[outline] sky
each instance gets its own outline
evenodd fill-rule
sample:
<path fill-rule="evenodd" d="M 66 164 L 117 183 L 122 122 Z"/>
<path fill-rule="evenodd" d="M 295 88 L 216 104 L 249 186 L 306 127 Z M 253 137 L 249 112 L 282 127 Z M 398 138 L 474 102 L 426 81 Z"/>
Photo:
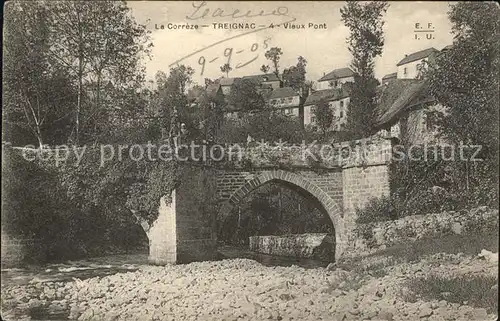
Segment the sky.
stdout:
<path fill-rule="evenodd" d="M 230 64 L 233 68 L 228 77 L 240 77 L 246 75 L 261 74 L 260 65 L 271 63 L 264 56 L 265 51 L 272 47 L 281 47 L 283 54 L 279 64 L 281 70 L 297 63 L 297 57 L 302 56 L 308 61 L 306 79 L 316 81 L 321 77 L 334 69 L 350 66 L 351 57 L 346 42 L 349 32 L 348 28 L 343 25 L 340 15 L 340 8 L 346 3 L 338 1 L 273 1 L 269 2 L 257 1 L 208 1 L 177 2 L 163 1 L 129 1 L 128 5 L 132 10 L 132 14 L 138 23 L 144 24 L 151 32 L 151 38 L 154 45 L 151 59 L 146 62 L 147 79 L 154 79 L 155 72 L 162 71 L 168 73 L 169 69 L 177 63 L 191 66 L 195 71 L 193 80 L 202 85 L 205 78 L 218 78 L 226 75 L 220 71 L 220 67 L 230 59 Z M 447 17 L 450 2 L 429 2 L 425 1 L 403 2 L 391 2 L 384 19 L 385 43 L 382 56 L 375 59 L 375 76 L 380 79 L 384 75 L 396 71 L 396 64 L 407 54 L 432 47 L 439 50 L 452 43 L 451 25 Z M 255 24 L 255 29 L 222 29 L 218 24 L 230 23 Z M 427 32 L 414 33 L 416 23 L 420 23 L 419 28 L 427 30 L 429 22 L 434 32 L 427 34 L 433 39 L 426 39 Z M 197 25 L 199 29 L 168 29 L 168 23 L 175 25 Z M 293 25 L 304 25 L 305 29 L 285 29 L 282 23 L 293 20 Z M 258 29 L 270 26 L 272 23 L 281 27 Z M 232 17 L 235 10 L 239 11 Z M 421 39 L 415 39 L 415 35 Z"/>

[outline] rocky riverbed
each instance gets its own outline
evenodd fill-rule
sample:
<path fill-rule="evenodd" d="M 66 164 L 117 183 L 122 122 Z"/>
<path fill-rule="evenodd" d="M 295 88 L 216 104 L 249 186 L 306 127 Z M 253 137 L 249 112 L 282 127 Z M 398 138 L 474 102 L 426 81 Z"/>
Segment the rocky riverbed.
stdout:
<path fill-rule="evenodd" d="M 136 271 L 67 282 L 58 282 L 33 280 L 27 284 L 2 286 L 2 319 L 7 320 L 22 320 L 37 319 L 36 312 L 44 309 L 52 312 L 53 319 L 97 320 L 320 320 L 495 320 L 497 316 L 480 307 L 473 307 L 466 302 L 456 303 L 448 302 L 444 293 L 442 299 L 426 301 L 412 295 L 405 285 L 408 280 L 415 277 L 432 275 L 453 278 L 463 275 L 483 275 L 496 278 L 498 271 L 497 263 L 476 257 L 459 254 L 435 254 L 413 263 L 404 262 L 398 263 L 388 257 L 364 260 L 351 269 L 337 267 L 306 269 L 297 266 L 285 267 L 266 267 L 255 261 L 247 259 L 236 259 L 162 267 L 142 266 Z"/>

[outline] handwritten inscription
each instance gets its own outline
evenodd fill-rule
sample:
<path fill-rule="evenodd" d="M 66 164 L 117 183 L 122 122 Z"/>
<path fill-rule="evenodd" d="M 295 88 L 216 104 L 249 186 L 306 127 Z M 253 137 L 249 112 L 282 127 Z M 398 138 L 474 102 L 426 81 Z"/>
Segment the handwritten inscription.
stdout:
<path fill-rule="evenodd" d="M 218 62 L 218 64 L 223 64 L 227 63 L 227 64 L 231 65 L 233 54 L 239 54 L 244 52 L 246 50 L 239 50 L 235 52 L 233 47 L 229 47 L 224 49 L 223 56 L 228 59 L 222 62 Z M 207 58 L 203 55 L 198 58 L 198 63 L 201 67 L 201 76 L 203 76 L 207 62 Z M 245 62 L 236 64 L 235 69 L 238 69 L 244 67 L 253 62 L 259 58 L 259 52 L 253 58 Z M 250 52 L 256 52 L 259 48 L 259 43 L 253 43 L 250 48 Z M 262 47 L 264 50 L 269 47 L 268 42 L 272 38 L 266 38 L 263 42 Z M 217 57 L 209 59 L 207 63 L 211 63 L 217 61 L 221 57 Z"/>
<path fill-rule="evenodd" d="M 186 19 L 193 20 L 203 19 L 208 16 L 214 18 L 220 17 L 223 18 L 231 18 L 235 19 L 242 18 L 250 18 L 272 16 L 288 16 L 289 8 L 282 6 L 276 8 L 270 12 L 266 12 L 263 10 L 257 13 L 255 13 L 250 10 L 246 11 L 246 13 L 241 12 L 239 9 L 232 10 L 231 12 L 225 12 L 222 8 L 217 8 L 213 10 L 210 9 L 206 1 L 202 1 L 202 2 L 198 4 L 192 3 L 194 10 L 190 15 L 186 16 Z"/>
<path fill-rule="evenodd" d="M 188 15 L 186 15 L 186 19 L 193 21 L 199 21 L 201 27 L 205 28 L 211 26 L 205 22 L 201 22 L 207 19 L 214 18 L 238 19 L 245 18 L 272 17 L 288 17 L 287 21 L 275 21 L 270 23 L 257 25 L 252 22 L 245 23 L 245 27 L 241 28 L 238 24 L 237 29 L 247 29 L 248 31 L 243 32 L 225 39 L 217 41 L 208 46 L 195 51 L 175 61 L 168 66 L 171 67 L 186 59 L 196 55 L 208 49 L 231 40 L 264 30 L 280 26 L 280 24 L 296 22 L 296 18 L 289 15 L 289 8 L 280 6 L 270 11 L 261 10 L 258 12 L 252 12 L 251 10 L 241 11 L 237 9 L 226 11 L 218 7 L 214 9 L 209 7 L 209 4 L 205 1 L 198 3 L 193 2 L 192 6 L 194 10 Z M 212 25 L 214 29 L 236 29 L 233 24 L 217 24 Z M 207 60 L 204 56 L 200 56 L 198 62 L 202 67 L 203 71 Z M 241 68 L 256 60 L 258 56 L 247 62 L 238 64 L 237 63 L 236 68 Z M 259 44 L 255 44 L 250 49 L 251 53 L 259 49 L 254 46 Z M 208 60 L 209 63 L 216 61 L 218 57 Z M 263 47 L 267 48 L 265 43 Z M 243 52 L 241 50 L 236 53 Z"/>

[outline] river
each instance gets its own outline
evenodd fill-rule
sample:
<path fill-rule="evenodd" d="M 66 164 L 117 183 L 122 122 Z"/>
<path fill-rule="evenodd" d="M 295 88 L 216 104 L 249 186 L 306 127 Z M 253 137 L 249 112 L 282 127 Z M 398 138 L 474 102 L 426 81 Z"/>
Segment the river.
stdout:
<path fill-rule="evenodd" d="M 44 284 L 55 283 L 63 283 L 73 281 L 77 278 L 81 280 L 96 277 L 100 277 L 115 274 L 135 271 L 144 266 L 148 265 L 148 255 L 143 253 L 137 254 L 111 255 L 102 257 L 90 258 L 80 260 L 68 261 L 38 265 L 27 266 L 20 268 L 2 268 L 1 272 L 2 290 L 2 297 L 4 294 L 4 288 L 8 287 L 39 284 L 41 288 Z M 294 265 L 306 268 L 312 268 L 325 267 L 330 263 L 317 260 L 277 256 L 256 253 L 242 247 L 222 246 L 218 249 L 218 259 L 246 258 L 255 260 L 266 266 L 290 266 Z M 31 308 L 27 311 L 19 311 L 19 317 L 27 315 L 33 320 L 67 320 L 69 311 L 65 310 L 51 310 L 50 307 L 39 307 L 35 308 Z"/>

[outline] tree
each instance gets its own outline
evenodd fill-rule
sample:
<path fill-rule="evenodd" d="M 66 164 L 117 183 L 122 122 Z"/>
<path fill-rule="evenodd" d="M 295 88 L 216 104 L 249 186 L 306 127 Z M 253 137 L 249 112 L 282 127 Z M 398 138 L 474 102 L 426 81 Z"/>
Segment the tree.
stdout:
<path fill-rule="evenodd" d="M 283 70 L 283 73 L 280 72 L 279 65 L 279 61 L 283 53 L 281 49 L 282 48 L 274 47 L 265 52 L 265 57 L 271 61 L 274 69 L 274 74 L 277 76 L 281 83 L 281 86 L 290 87 L 301 93 L 304 98 L 306 98 L 311 85 L 312 84 L 307 82 L 305 77 L 306 73 L 307 60 L 303 57 L 299 55 L 297 64 Z M 260 70 L 266 74 L 270 69 L 269 65 L 262 65 Z"/>
<path fill-rule="evenodd" d="M 4 47 L 4 123 L 9 127 L 13 126 L 27 130 L 35 137 L 41 148 L 46 142 L 46 138 L 56 139 L 57 136 L 66 136 L 58 130 L 64 128 L 68 118 L 67 105 L 73 102 L 71 98 L 74 92 L 70 79 L 56 62 L 52 61 L 49 53 L 50 45 L 50 22 L 47 9 L 38 3 L 32 4 L 17 1 L 6 6 L 7 13 L 6 17 Z M 11 137 L 15 142 L 20 141 L 17 137 Z M 12 133 L 20 132 L 13 129 Z M 31 142 L 29 138 L 26 143 Z"/>
<path fill-rule="evenodd" d="M 77 91 L 74 131 L 74 143 L 79 145 L 82 131 L 86 126 L 87 136 L 96 136 L 90 132 L 97 129 L 99 122 L 101 127 L 106 127 L 107 121 L 102 107 L 103 84 L 114 83 L 114 89 L 119 91 L 126 88 L 135 87 L 143 81 L 144 70 L 140 64 L 143 54 L 149 55 L 149 49 L 152 45 L 149 41 L 148 30 L 142 25 L 138 25 L 130 15 L 130 10 L 124 2 L 102 1 L 95 3 L 83 1 L 73 1 L 69 2 L 47 2 L 47 7 L 53 21 L 50 32 L 53 38 L 50 55 L 64 65 L 68 73 L 75 80 Z"/>
<path fill-rule="evenodd" d="M 318 126 L 322 131 L 324 137 L 326 137 L 326 135 L 334 119 L 334 116 L 332 111 L 327 100 L 322 100 L 318 102 L 314 108 L 314 114 L 316 118 L 316 122 Z"/>
<path fill-rule="evenodd" d="M 373 127 L 375 115 L 376 99 L 376 89 L 379 83 L 374 76 L 374 58 L 381 55 L 384 43 L 383 28 L 384 22 L 382 18 L 388 7 L 387 1 L 374 1 L 366 3 L 362 3 L 358 1 L 349 1 L 341 10 L 341 18 L 344 23 L 350 30 L 350 34 L 347 39 L 349 50 L 353 58 L 351 66 L 355 74 L 350 99 L 350 106 L 347 112 L 347 124 L 346 128 L 350 133 L 352 139 L 357 139 L 371 135 L 374 131 Z"/>
<path fill-rule="evenodd" d="M 500 10 L 497 4 L 484 2 L 461 2 L 451 6 L 448 15 L 452 25 L 452 31 L 455 37 L 453 45 L 451 49 L 437 56 L 434 63 L 429 62 L 428 70 L 425 75 L 429 82 L 430 92 L 445 109 L 444 112 L 435 112 L 436 123 L 445 138 L 449 141 L 456 144 L 462 142 L 467 145 L 478 145 L 482 148 L 480 157 L 484 159 L 483 165 L 487 165 L 484 174 L 478 173 L 477 163 L 467 169 L 466 186 L 472 178 L 485 189 L 498 189 L 498 159 L 499 85 L 500 59 L 498 41 L 500 34 L 500 21 L 499 16 Z M 487 187 L 489 181 L 495 188 Z"/>
<path fill-rule="evenodd" d="M 266 51 L 265 55 L 266 59 L 270 60 L 272 64 L 273 72 L 282 83 L 283 80 L 280 74 L 279 67 L 279 63 L 280 59 L 283 54 L 281 48 L 277 47 L 273 47 Z M 262 65 L 261 70 L 270 70 L 270 66 L 266 66 Z"/>
<path fill-rule="evenodd" d="M 232 67 L 228 64 L 230 63 L 228 63 L 224 64 L 224 65 L 220 67 L 221 72 L 226 73 L 226 77 L 228 77 L 229 72 L 232 71 Z"/>
<path fill-rule="evenodd" d="M 157 89 L 157 96 L 155 100 L 156 108 L 163 119 L 163 124 L 162 129 L 164 132 L 164 136 L 170 129 L 170 116 L 174 108 L 176 108 L 179 116 L 180 121 L 186 123 L 191 128 L 195 127 L 189 114 L 190 112 L 186 106 L 188 105 L 187 86 L 192 83 L 192 76 L 195 72 L 190 66 L 180 65 L 170 69 L 170 72 L 168 76 L 162 71 L 158 71 L 156 75 Z"/>
<path fill-rule="evenodd" d="M 284 86 L 290 87 L 296 90 L 296 91 L 300 91 L 304 90 L 304 87 L 306 83 L 306 79 L 305 77 L 306 73 L 306 69 L 307 62 L 305 58 L 299 55 L 297 65 L 292 67 L 288 68 L 283 71 L 283 78 Z"/>
<path fill-rule="evenodd" d="M 248 79 L 241 79 L 243 80 L 234 83 L 231 91 L 228 97 L 228 104 L 232 106 L 237 110 L 250 111 L 263 109 L 265 106 L 265 101 L 263 97 L 252 80 Z"/>
<path fill-rule="evenodd" d="M 205 78 L 204 80 L 205 88 L 212 84 L 216 83 L 216 80 L 213 80 L 209 78 Z"/>
<path fill-rule="evenodd" d="M 265 65 L 263 64 L 260 69 L 263 73 L 267 74 L 269 72 L 270 68 L 268 65 Z"/>

